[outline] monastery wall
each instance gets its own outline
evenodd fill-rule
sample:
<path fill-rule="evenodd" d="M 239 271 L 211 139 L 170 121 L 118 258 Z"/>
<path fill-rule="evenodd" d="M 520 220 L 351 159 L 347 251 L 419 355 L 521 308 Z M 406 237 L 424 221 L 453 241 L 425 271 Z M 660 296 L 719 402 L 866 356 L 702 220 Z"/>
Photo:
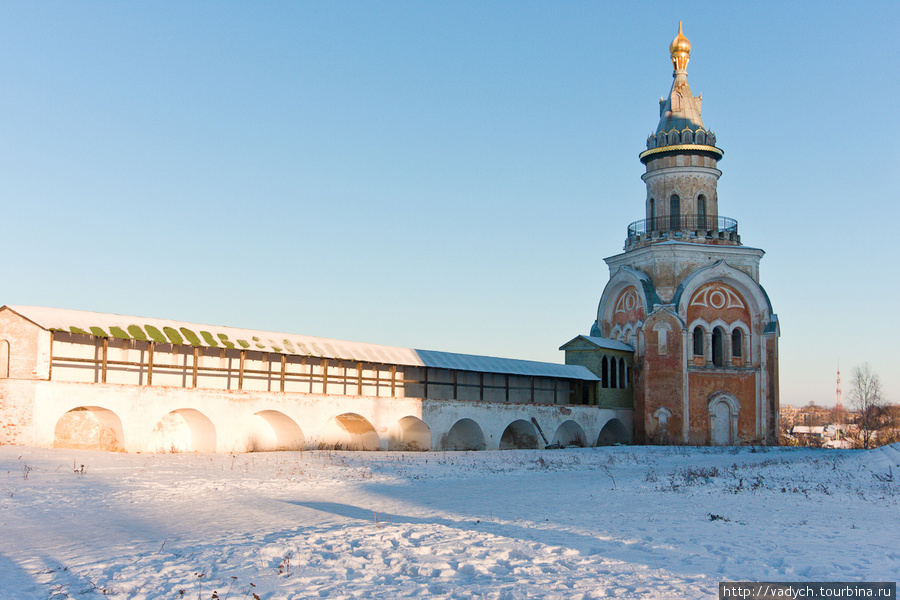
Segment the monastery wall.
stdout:
<path fill-rule="evenodd" d="M 545 446 L 533 418 L 551 443 L 594 445 L 611 422 L 619 442 L 630 442 L 630 436 L 620 434 L 631 430 L 631 411 L 572 406 L 442 400 L 206 389 L 77 382 L 5 380 L 0 383 L 0 395 L 3 399 L 4 423 L 18 423 L 17 431 L 3 429 L 3 443 L 136 452 L 194 451 L 227 452 L 329 448 L 375 450 L 391 450 L 541 448 Z M 36 419 L 27 418 L 32 406 Z"/>

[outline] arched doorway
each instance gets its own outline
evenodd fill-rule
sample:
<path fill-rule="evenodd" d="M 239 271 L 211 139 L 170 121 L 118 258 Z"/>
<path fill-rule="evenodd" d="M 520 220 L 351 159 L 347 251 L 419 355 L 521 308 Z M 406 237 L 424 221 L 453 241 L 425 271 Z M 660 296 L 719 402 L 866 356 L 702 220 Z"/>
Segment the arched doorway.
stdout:
<path fill-rule="evenodd" d="M 68 448 L 120 452 L 124 451 L 124 433 L 120 418 L 113 412 L 105 408 L 93 406 L 82 406 L 69 411 L 60 418 L 55 426 L 53 447 L 58 448 Z"/>
<path fill-rule="evenodd" d="M 216 452 L 216 430 L 209 418 L 199 411 L 192 409 L 178 409 L 167 414 L 158 421 L 152 432 L 148 449 L 153 452 Z"/>
<path fill-rule="evenodd" d="M 250 452 L 265 451 L 279 451 L 302 450 L 305 442 L 304 435 L 298 424 L 292 419 L 279 411 L 265 410 L 256 413 L 250 417 L 246 430 L 246 451 Z"/>
<path fill-rule="evenodd" d="M 420 419 L 413 416 L 406 416 L 398 421 L 389 436 L 389 450 L 408 451 L 426 451 L 431 449 L 431 429 Z"/>
<path fill-rule="evenodd" d="M 538 449 L 538 440 L 537 433 L 532 423 L 524 420 L 517 420 L 506 427 L 501 437 L 499 448 L 500 450 L 519 449 Z"/>
<path fill-rule="evenodd" d="M 346 413 L 332 418 L 321 431 L 318 442 L 319 449 L 375 451 L 379 449 L 379 440 L 376 430 L 367 419 L 355 413 Z"/>
<path fill-rule="evenodd" d="M 730 394 L 722 392 L 713 396 L 709 402 L 710 444 L 718 446 L 725 446 L 737 444 L 737 430 L 739 411 L 739 404 L 736 398 Z"/>
<path fill-rule="evenodd" d="M 442 446 L 444 450 L 485 450 L 486 446 L 484 435 L 479 425 L 472 419 L 465 418 L 456 422 L 452 427 L 444 439 Z"/>

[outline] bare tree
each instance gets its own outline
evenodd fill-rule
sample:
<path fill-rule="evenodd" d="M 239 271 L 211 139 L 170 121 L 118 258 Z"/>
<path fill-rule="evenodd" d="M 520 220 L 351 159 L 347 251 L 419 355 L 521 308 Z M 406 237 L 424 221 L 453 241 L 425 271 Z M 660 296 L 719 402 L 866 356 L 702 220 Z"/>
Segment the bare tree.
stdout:
<path fill-rule="evenodd" d="M 852 404 L 858 412 L 858 423 L 860 430 L 860 438 L 864 449 L 869 449 L 877 430 L 881 424 L 881 418 L 885 405 L 879 375 L 873 371 L 867 362 L 854 368 L 851 381 L 850 398 Z"/>

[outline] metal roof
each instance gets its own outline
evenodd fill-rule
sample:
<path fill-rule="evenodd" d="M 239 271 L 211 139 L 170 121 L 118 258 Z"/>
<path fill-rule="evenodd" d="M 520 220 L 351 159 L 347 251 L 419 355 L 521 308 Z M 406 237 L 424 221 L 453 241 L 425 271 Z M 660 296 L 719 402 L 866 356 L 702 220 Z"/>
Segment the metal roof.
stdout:
<path fill-rule="evenodd" d="M 629 344 L 616 340 L 595 336 L 589 336 L 579 335 L 562 346 L 560 349 L 563 349 L 570 344 L 581 338 L 598 347 L 603 348 L 618 350 L 629 352 L 634 352 L 634 348 Z"/>
<path fill-rule="evenodd" d="M 10 305 L 4 306 L 46 330 L 107 337 L 206 347 L 233 348 L 290 355 L 309 356 L 343 360 L 438 368 L 490 373 L 586 380 L 598 380 L 595 375 L 582 366 L 402 348 L 368 343 L 344 341 L 310 336 L 200 324 L 170 320 L 55 308 Z"/>

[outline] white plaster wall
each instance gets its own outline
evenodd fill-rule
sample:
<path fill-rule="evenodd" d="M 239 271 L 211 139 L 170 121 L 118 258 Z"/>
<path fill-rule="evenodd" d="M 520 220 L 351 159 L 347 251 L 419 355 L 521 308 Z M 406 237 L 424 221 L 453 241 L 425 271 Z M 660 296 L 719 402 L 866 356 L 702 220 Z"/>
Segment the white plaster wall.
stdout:
<path fill-rule="evenodd" d="M 34 416 L 30 437 L 16 443 L 48 447 L 53 446 L 56 423 L 69 411 L 78 407 L 99 407 L 110 410 L 121 418 L 125 452 L 153 452 L 154 427 L 172 411 L 190 409 L 203 414 L 215 428 L 215 450 L 219 452 L 246 451 L 253 414 L 265 411 L 278 411 L 291 419 L 301 428 L 306 448 L 317 448 L 321 434 L 335 417 L 347 413 L 358 414 L 372 424 L 377 434 L 379 449 L 386 450 L 400 420 L 406 417 L 414 417 L 423 421 L 431 430 L 431 449 L 439 450 L 443 439 L 457 421 L 464 418 L 471 418 L 481 427 L 488 449 L 497 449 L 504 430 L 513 421 L 536 418 L 548 440 L 552 440 L 558 426 L 571 419 L 584 430 L 587 444 L 594 445 L 601 429 L 612 418 L 620 419 L 627 431 L 632 431 L 631 410 L 588 407 L 509 403 L 492 403 L 330 395 L 197 389 L 156 386 L 138 386 L 47 381 L 20 381 L 5 385 L 6 394 L 22 399 L 19 405 L 28 404 L 33 396 Z"/>

